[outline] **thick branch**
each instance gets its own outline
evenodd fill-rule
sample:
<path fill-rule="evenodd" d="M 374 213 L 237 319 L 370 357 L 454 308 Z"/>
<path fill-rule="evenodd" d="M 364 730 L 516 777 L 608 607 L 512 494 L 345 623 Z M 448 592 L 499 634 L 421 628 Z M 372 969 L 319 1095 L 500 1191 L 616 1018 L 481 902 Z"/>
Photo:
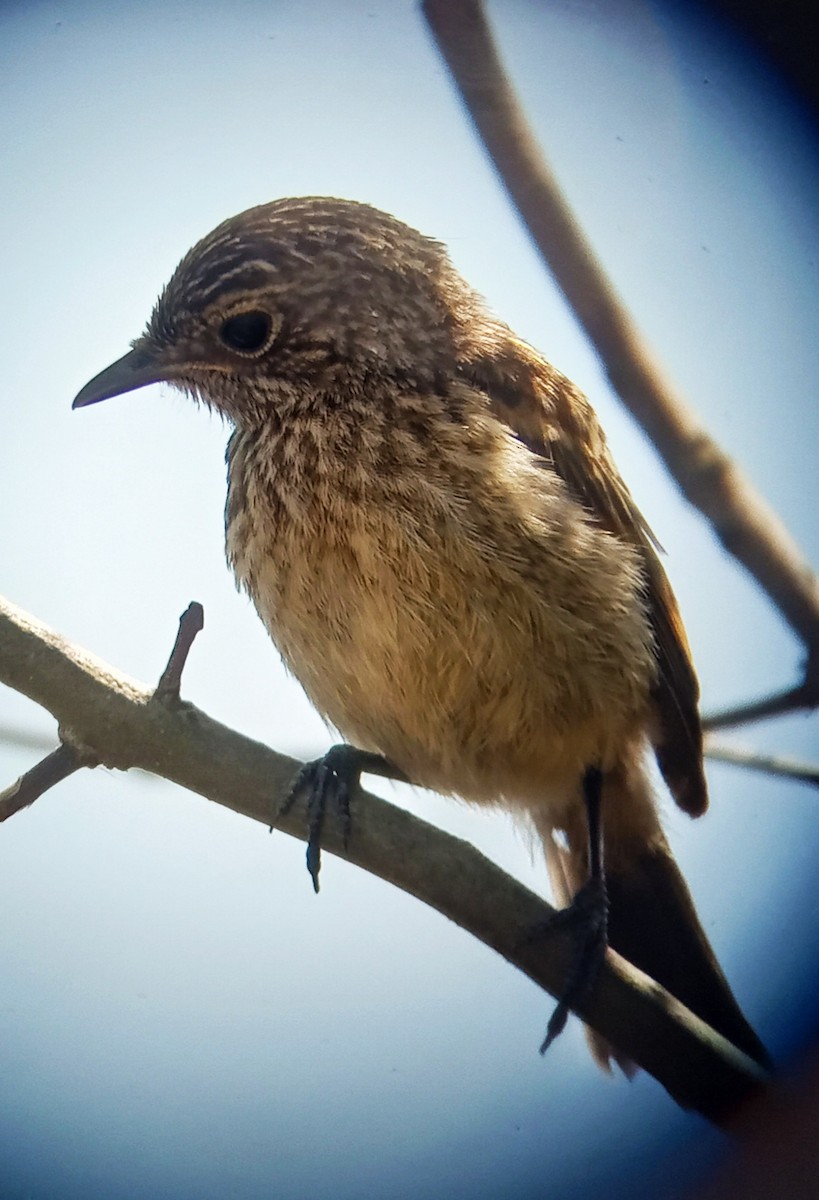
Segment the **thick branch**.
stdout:
<path fill-rule="evenodd" d="M 0 679 L 49 710 L 60 722 L 62 736 L 109 766 L 124 769 L 138 765 L 268 826 L 279 807 L 300 764 L 228 729 L 189 704 L 165 704 L 144 687 L 74 647 L 30 617 L 0 599 Z M 424 901 L 496 950 L 554 996 L 562 989 L 571 953 L 570 936 L 557 932 L 547 945 L 527 946 L 522 935 L 554 910 L 467 844 L 362 791 L 356 798 L 354 827 L 345 853 L 338 830 L 329 821 L 323 841 L 329 852 L 342 856 Z M 652 981 L 610 952 L 590 999 L 579 1008 L 583 1018 L 635 1062 L 655 1076 L 681 1105 L 696 1109 L 714 1121 L 727 1121 L 737 1106 L 762 1085 L 757 1067 Z M 276 822 L 288 834 L 303 839 L 307 827 L 303 803 Z"/>
<path fill-rule="evenodd" d="M 819 660 L 819 583 L 790 534 L 663 376 L 575 220 L 538 147 L 501 62 L 480 0 L 423 0 L 423 11 L 481 139 L 536 245 L 594 345 L 619 396 L 652 439 L 683 493 L 710 521 L 723 544 L 756 579 L 806 645 L 813 660 Z"/>

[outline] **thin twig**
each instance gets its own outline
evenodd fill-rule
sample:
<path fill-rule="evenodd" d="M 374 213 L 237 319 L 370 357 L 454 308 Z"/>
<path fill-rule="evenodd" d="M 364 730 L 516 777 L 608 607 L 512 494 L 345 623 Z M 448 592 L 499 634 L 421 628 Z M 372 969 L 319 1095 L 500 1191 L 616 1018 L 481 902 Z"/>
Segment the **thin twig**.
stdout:
<path fill-rule="evenodd" d="M 22 776 L 14 783 L 0 793 L 0 823 L 31 804 L 51 788 L 81 768 L 98 765 L 101 760 L 87 753 L 84 744 L 65 739 L 61 745 Z M 168 661 L 151 700 L 169 705 L 179 701 L 181 678 L 193 641 L 204 625 L 204 609 L 198 602 L 192 602 L 180 618 L 179 629 Z"/>
<path fill-rule="evenodd" d="M 115 768 L 143 767 L 268 826 L 301 765 L 223 726 L 192 705 L 180 706 L 153 703 L 151 690 L 119 675 L 114 669 L 66 642 L 29 616 L 0 599 L 0 680 L 47 708 L 74 740 Z M 329 821 L 322 841 L 326 850 L 362 867 L 424 901 L 494 949 L 553 995 L 561 993 L 572 951 L 571 933 L 559 931 L 536 949 L 526 944 L 522 934 L 553 915 L 553 909 L 466 843 L 361 790 L 355 796 L 355 823 L 345 847 L 343 832 Z M 728 1123 L 740 1105 L 763 1086 L 758 1067 L 658 986 L 615 954 L 609 952 L 591 994 L 576 1006 L 580 1016 L 625 1055 L 655 1076 L 678 1102 L 720 1123 Z M 302 799 L 277 823 L 285 833 L 304 839 L 308 824 Z"/>
<path fill-rule="evenodd" d="M 40 734 L 31 730 L 7 725 L 0 725 L 0 745 L 6 747 L 46 752 L 53 746 L 54 737 L 46 734 Z"/>
<path fill-rule="evenodd" d="M 803 762 L 776 755 L 767 755 L 719 742 L 714 742 L 708 739 L 705 746 L 705 753 L 708 758 L 788 779 L 799 781 L 815 786 L 819 786 L 819 764 Z"/>
<path fill-rule="evenodd" d="M 752 723 L 802 710 L 816 708 L 819 702 L 814 689 L 807 681 L 797 686 L 750 703 L 704 716 L 702 723 L 704 731 L 713 731 Z"/>
<path fill-rule="evenodd" d="M 172 703 L 179 700 L 182 674 L 192 645 L 197 635 L 204 627 L 204 609 L 200 603 L 193 601 L 180 617 L 178 633 L 167 664 L 158 682 L 153 698 L 166 703 Z"/>
<path fill-rule="evenodd" d="M 423 0 L 422 8 L 469 113 L 502 180 L 540 252 L 595 347 L 621 399 L 650 436 L 686 498 L 709 519 L 723 544 L 754 576 L 804 642 L 814 663 L 819 663 L 819 583 L 789 532 L 663 377 L 626 310 L 585 239 L 543 157 L 505 73 L 479 0 Z"/>
<path fill-rule="evenodd" d="M 11 785 L 0 793 L 0 822 L 4 821 L 24 808 L 30 805 L 48 790 L 84 766 L 90 765 L 74 746 L 63 743 Z"/>

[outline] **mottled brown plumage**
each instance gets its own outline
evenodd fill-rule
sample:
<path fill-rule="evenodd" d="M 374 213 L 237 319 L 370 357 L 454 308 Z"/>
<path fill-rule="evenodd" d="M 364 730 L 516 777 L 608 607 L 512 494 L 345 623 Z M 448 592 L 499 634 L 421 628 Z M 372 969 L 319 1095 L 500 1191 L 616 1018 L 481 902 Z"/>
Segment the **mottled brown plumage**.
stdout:
<path fill-rule="evenodd" d="M 262 205 L 224 223 L 190 251 L 172 277 L 133 352 L 89 384 L 76 400 L 82 405 L 162 378 L 223 412 L 236 426 L 228 450 L 227 554 L 287 664 L 324 717 L 355 746 L 384 756 L 416 783 L 478 803 L 501 805 L 531 823 L 541 836 L 557 896 L 567 903 L 588 876 L 586 821 L 580 786 L 589 767 L 602 768 L 604 830 L 611 905 L 611 942 L 759 1061 L 766 1053 L 737 1006 L 711 951 L 662 832 L 645 766 L 650 746 L 677 804 L 695 816 L 706 808 L 697 683 L 678 610 L 648 529 L 613 463 L 594 411 L 572 383 L 492 315 L 453 268 L 442 246 L 374 208 L 334 199 L 309 198 Z"/>

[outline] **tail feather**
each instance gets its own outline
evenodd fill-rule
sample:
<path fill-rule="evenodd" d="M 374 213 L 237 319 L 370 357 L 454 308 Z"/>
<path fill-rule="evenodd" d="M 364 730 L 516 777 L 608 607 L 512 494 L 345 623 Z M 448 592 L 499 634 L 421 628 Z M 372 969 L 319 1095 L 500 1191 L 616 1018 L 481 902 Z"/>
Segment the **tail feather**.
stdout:
<path fill-rule="evenodd" d="M 764 1046 L 744 1016 L 722 971 L 699 921 L 687 885 L 668 848 L 664 844 L 646 849 L 627 871 L 607 874 L 609 904 L 609 943 L 618 953 L 654 979 L 692 1011 L 744 1052 L 766 1068 L 770 1067 L 770 1058 Z"/>
<path fill-rule="evenodd" d="M 679 1001 L 766 1069 L 772 1065 L 767 1051 L 741 1011 L 702 928 L 688 888 L 666 844 L 662 841 L 645 848 L 637 858 L 606 873 L 609 904 L 609 944 L 614 950 L 673 994 Z M 585 862 L 550 837 L 543 840 L 555 901 L 565 907 L 585 880 Z M 628 1075 L 633 1075 L 634 1065 L 595 1031 L 588 1029 L 587 1036 L 593 1056 L 600 1066 L 609 1071 L 613 1061 Z"/>

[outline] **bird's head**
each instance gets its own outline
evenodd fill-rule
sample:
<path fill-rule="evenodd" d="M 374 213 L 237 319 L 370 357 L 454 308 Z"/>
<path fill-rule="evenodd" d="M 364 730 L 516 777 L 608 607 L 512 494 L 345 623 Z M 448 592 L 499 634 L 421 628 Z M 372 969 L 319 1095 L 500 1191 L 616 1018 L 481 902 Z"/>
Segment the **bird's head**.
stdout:
<path fill-rule="evenodd" d="M 216 408 L 240 425 L 257 423 L 280 398 L 300 389 L 329 393 L 344 385 L 364 388 L 367 380 L 387 380 L 428 387 L 455 359 L 456 329 L 474 315 L 476 298 L 452 267 L 443 246 L 371 206 L 330 198 L 283 199 L 249 210 L 221 224 L 185 255 L 159 299 L 143 335 L 134 342 L 132 350 L 89 382 L 73 400 L 77 408 L 163 380 Z"/>

